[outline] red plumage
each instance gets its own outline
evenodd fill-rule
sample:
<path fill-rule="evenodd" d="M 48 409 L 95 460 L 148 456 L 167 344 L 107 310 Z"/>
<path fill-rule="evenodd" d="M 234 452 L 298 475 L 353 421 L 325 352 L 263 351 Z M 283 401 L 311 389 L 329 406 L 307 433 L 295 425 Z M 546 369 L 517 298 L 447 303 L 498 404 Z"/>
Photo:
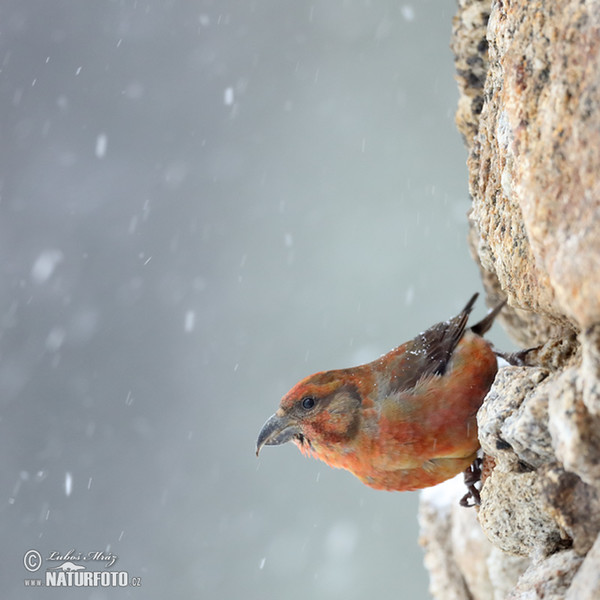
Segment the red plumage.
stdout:
<path fill-rule="evenodd" d="M 450 320 L 439 323 L 371 363 L 351 368 L 317 373 L 300 381 L 282 399 L 278 410 L 263 426 L 257 442 L 257 454 L 263 446 L 293 441 L 303 453 L 311 455 L 334 467 L 347 469 L 370 487 L 387 490 L 413 490 L 437 484 L 465 470 L 474 461 L 479 445 L 477 435 L 476 414 L 496 375 L 497 360 L 490 344 L 482 337 L 503 305 L 498 306 L 481 321 L 468 329 L 466 324 L 476 298 L 476 293 L 460 314 Z"/>

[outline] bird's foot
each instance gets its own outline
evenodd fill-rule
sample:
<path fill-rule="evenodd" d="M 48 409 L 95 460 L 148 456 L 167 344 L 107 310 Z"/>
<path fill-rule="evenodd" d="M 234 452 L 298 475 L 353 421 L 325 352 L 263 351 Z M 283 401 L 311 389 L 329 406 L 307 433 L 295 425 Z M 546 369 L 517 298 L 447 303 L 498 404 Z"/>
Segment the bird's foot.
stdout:
<path fill-rule="evenodd" d="M 527 366 L 526 360 L 528 353 L 532 350 L 537 350 L 537 348 L 533 348 L 531 349 L 523 350 L 510 353 L 507 353 L 496 351 L 496 355 L 502 358 L 512 366 Z"/>
<path fill-rule="evenodd" d="M 461 498 L 460 503 L 461 506 L 468 507 L 480 505 L 480 493 L 476 485 L 481 480 L 482 466 L 482 458 L 476 458 L 472 464 L 464 471 L 464 482 L 468 490 L 466 494 Z"/>

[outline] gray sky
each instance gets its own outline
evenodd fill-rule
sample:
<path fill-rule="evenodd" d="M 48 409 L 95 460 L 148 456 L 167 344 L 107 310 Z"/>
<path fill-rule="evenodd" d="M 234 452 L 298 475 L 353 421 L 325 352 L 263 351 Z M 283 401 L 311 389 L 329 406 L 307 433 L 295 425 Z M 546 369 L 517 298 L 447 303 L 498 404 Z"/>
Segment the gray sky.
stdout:
<path fill-rule="evenodd" d="M 0 484 L 0 576 L 7 598 L 63 598 L 64 590 L 26 590 L 25 551 L 37 548 L 49 568 L 50 553 L 109 551 L 119 558 L 114 568 L 142 578 L 142 590 L 101 588 L 68 590 L 76 598 L 311 598 L 427 598 L 427 581 L 417 540 L 417 493 L 376 493 L 346 473 L 302 457 L 294 447 L 266 448 L 257 461 L 253 448 L 259 429 L 289 387 L 309 373 L 369 361 L 457 311 L 481 285 L 466 244 L 468 197 L 465 149 L 452 121 L 457 97 L 449 44 L 453 2 L 267 0 L 254 2 L 5 0 L 0 9 L 0 246 L 2 281 L 0 288 Z M 481 300 L 475 318 L 485 311 Z"/>

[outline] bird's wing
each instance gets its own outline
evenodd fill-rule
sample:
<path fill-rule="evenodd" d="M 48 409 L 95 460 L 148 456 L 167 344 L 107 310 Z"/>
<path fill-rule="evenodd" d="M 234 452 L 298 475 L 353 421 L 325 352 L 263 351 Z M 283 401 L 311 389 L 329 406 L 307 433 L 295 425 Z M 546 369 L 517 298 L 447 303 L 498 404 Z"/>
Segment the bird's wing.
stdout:
<path fill-rule="evenodd" d="M 392 378 L 390 392 L 412 389 L 419 381 L 430 376 L 444 374 L 448 363 L 457 345 L 464 334 L 469 314 L 477 297 L 476 293 L 460 314 L 447 321 L 441 322 L 421 333 L 402 347 L 402 351 L 398 352 L 397 363 L 392 368 L 395 376 Z"/>

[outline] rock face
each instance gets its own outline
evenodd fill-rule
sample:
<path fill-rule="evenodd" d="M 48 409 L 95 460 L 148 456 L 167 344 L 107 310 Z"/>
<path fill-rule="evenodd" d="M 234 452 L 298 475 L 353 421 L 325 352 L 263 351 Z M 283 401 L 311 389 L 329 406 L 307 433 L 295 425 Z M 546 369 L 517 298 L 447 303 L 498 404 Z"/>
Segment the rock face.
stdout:
<path fill-rule="evenodd" d="M 486 459 L 479 511 L 454 506 L 462 494 L 459 488 L 451 499 L 435 488 L 422 495 L 420 520 L 434 598 L 497 599 L 600 598 L 600 334 L 600 69 L 600 0 L 459 0 L 452 41 L 461 96 L 456 121 L 469 150 L 471 247 L 491 303 L 508 297 L 502 324 L 522 347 L 543 346 L 526 356 L 526 366 L 502 368 L 478 415 L 479 436 Z"/>

